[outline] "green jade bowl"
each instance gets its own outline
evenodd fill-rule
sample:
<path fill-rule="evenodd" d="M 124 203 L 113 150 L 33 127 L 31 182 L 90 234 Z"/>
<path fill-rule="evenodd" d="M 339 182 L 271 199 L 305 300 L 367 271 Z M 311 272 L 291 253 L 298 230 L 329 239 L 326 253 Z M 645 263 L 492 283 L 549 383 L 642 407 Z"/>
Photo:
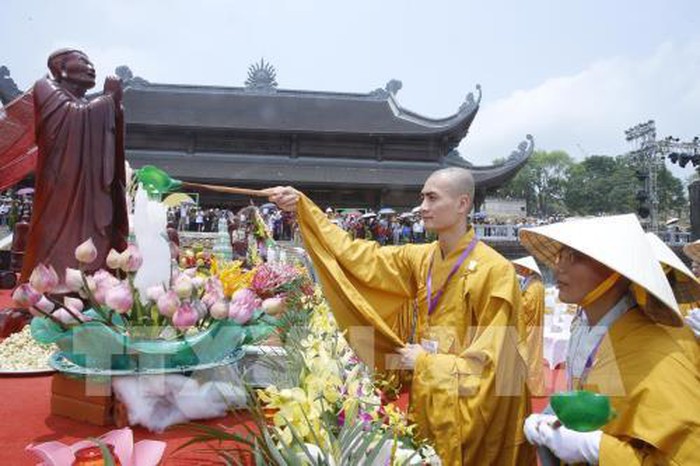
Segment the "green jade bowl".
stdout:
<path fill-rule="evenodd" d="M 146 165 L 135 171 L 136 177 L 139 181 L 149 193 L 165 193 L 180 189 L 182 185 L 181 180 L 173 179 L 163 170 L 152 165 Z"/>
<path fill-rule="evenodd" d="M 615 412 L 611 407 L 609 398 L 607 396 L 584 390 L 559 392 L 552 395 L 550 399 L 550 404 L 560 422 L 566 427 L 575 431 L 583 432 L 587 432 L 599 429 L 615 417 Z"/>

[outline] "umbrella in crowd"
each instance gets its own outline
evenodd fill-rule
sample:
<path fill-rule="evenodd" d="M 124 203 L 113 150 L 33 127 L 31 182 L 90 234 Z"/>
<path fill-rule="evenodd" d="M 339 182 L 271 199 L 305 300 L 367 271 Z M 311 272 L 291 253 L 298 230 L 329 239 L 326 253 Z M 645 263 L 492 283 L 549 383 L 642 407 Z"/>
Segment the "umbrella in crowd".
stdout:
<path fill-rule="evenodd" d="M 362 215 L 361 218 L 372 218 L 377 216 L 377 214 L 371 212 Z"/>
<path fill-rule="evenodd" d="M 22 188 L 17 191 L 16 194 L 22 196 L 22 195 L 26 195 L 33 194 L 34 192 L 34 188 L 30 187 L 25 187 L 27 188 Z"/>
<path fill-rule="evenodd" d="M 421 209 L 421 207 L 419 206 L 414 207 L 411 211 L 413 213 L 419 213 Z"/>
<path fill-rule="evenodd" d="M 164 199 L 162 203 L 169 207 L 174 207 L 178 206 L 182 204 L 196 204 L 196 202 L 188 195 L 184 193 L 179 192 L 171 194 Z"/>
<path fill-rule="evenodd" d="M 383 208 L 378 211 L 379 215 L 388 215 L 395 214 L 396 212 L 394 209 L 390 208 Z"/>

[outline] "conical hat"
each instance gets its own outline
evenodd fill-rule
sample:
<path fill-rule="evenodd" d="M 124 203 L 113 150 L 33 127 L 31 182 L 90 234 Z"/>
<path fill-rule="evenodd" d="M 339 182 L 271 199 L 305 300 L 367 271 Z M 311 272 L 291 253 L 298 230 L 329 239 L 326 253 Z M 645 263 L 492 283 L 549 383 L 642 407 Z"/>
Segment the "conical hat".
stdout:
<path fill-rule="evenodd" d="M 696 262 L 700 262 L 700 240 L 685 245 L 683 248 L 684 253 L 691 259 Z"/>
<path fill-rule="evenodd" d="M 533 272 L 542 277 L 542 274 L 535 260 L 532 256 L 524 256 L 526 257 L 519 258 L 512 261 L 512 263 L 516 265 L 529 270 Z"/>
<path fill-rule="evenodd" d="M 654 321 L 667 325 L 682 326 L 683 322 L 675 298 L 661 266 L 657 260 L 640 224 L 633 214 L 592 218 L 559 223 L 533 228 L 522 228 L 519 232 L 520 241 L 525 248 L 540 261 L 553 268 L 558 254 L 564 245 L 577 251 L 599 262 L 618 273 L 645 290 L 647 294 L 646 302 L 640 305 L 645 313 Z"/>
<path fill-rule="evenodd" d="M 675 279 L 672 288 L 677 302 L 682 303 L 687 303 L 700 301 L 700 282 L 676 254 L 657 236 L 653 233 L 647 233 L 646 236 L 658 261 L 672 268 L 674 273 Z"/>

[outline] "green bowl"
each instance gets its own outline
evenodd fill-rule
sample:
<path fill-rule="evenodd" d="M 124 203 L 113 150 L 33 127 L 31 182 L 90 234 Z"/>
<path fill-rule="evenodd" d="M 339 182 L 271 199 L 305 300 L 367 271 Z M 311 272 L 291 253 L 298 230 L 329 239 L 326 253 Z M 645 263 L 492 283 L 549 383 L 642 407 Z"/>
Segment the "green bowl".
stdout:
<path fill-rule="evenodd" d="M 577 391 L 559 392 L 552 395 L 550 399 L 550 404 L 560 422 L 566 427 L 573 430 L 581 432 L 587 432 L 599 429 L 615 417 L 615 413 L 610 404 L 610 400 L 607 396 L 584 390 Z"/>

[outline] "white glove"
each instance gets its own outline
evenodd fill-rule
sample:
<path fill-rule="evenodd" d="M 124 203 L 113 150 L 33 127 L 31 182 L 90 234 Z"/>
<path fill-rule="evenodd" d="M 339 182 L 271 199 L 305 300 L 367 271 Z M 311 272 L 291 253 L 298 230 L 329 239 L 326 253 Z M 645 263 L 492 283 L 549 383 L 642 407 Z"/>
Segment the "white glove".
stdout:
<path fill-rule="evenodd" d="M 688 315 L 685 319 L 686 324 L 688 325 L 695 334 L 696 338 L 700 338 L 700 309 L 693 309 Z"/>
<path fill-rule="evenodd" d="M 556 416 L 545 414 L 534 413 L 528 416 L 524 424 L 524 433 L 529 443 L 538 446 L 544 444 L 537 426 L 542 422 L 553 422 L 557 419 Z"/>
<path fill-rule="evenodd" d="M 548 414 L 532 414 L 526 420 L 524 426 L 524 432 L 527 439 L 531 444 L 547 447 L 555 455 L 566 463 L 576 463 L 585 462 L 591 464 L 598 464 L 602 431 L 584 432 L 574 431 L 563 426 L 553 427 L 557 420 L 556 416 Z"/>

